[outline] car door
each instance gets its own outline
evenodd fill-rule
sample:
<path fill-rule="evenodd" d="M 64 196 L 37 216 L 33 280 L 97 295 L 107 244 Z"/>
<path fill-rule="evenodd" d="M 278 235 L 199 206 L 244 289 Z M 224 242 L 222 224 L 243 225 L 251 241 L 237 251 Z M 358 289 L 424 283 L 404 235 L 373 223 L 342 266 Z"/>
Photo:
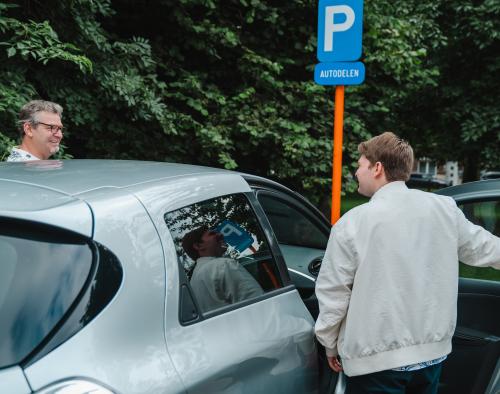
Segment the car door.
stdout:
<path fill-rule="evenodd" d="M 303 300 L 315 320 L 318 314 L 318 304 L 314 291 L 315 283 L 327 244 L 330 230 L 330 225 L 323 215 L 301 196 L 283 187 L 277 188 L 270 183 L 266 185 L 262 184 L 252 186 L 259 202 L 277 238 L 280 250 L 286 263 L 290 277 L 297 288 Z"/>
<path fill-rule="evenodd" d="M 167 281 L 165 311 L 165 335 L 168 352 L 187 393 L 241 393 L 272 392 L 280 393 L 299 392 L 310 393 L 317 392 L 317 353 L 313 330 L 314 322 L 289 279 L 270 228 L 259 220 L 254 211 L 260 207 L 247 183 L 236 173 L 197 175 L 158 182 L 146 192 L 137 191 L 137 195 L 152 216 L 164 248 Z M 192 256 L 187 240 L 203 226 L 208 230 L 223 234 L 228 246 L 225 253 L 207 260 L 206 256 Z M 219 267 L 224 274 L 226 266 L 238 274 L 225 282 L 217 274 Z M 241 278 L 245 284 L 239 288 L 254 290 L 230 293 L 238 286 L 231 286 Z M 224 294 L 215 301 L 214 294 Z M 261 290 L 254 292 L 256 282 Z M 227 304 L 214 303 L 225 299 Z M 210 270 L 210 263 L 218 268 Z"/>
<path fill-rule="evenodd" d="M 319 271 L 329 237 L 330 225 L 324 216 L 306 200 L 301 196 L 283 187 L 272 182 L 266 183 L 260 179 L 258 184 L 253 178 L 253 189 L 269 222 L 273 229 L 278 241 L 280 249 L 286 263 L 291 278 L 301 295 L 302 300 L 315 320 L 319 312 L 318 303 L 315 293 L 315 281 Z M 343 393 L 345 388 L 343 376 L 333 372 L 329 367 L 322 347 L 318 342 L 319 389 L 319 393 Z"/>
<path fill-rule="evenodd" d="M 500 271 L 490 268 L 480 268 L 467 266 L 460 262 L 460 274 L 458 294 L 457 325 L 453 340 L 453 350 L 444 363 L 439 393 L 500 393 Z M 496 195 L 492 195 L 480 197 L 476 195 L 459 194 L 454 195 L 458 205 L 463 211 L 469 220 L 485 228 L 494 234 L 500 237 L 500 189 Z M 453 196 L 453 193 L 445 191 L 446 194 Z M 456 190 L 464 190 L 464 186 Z"/>

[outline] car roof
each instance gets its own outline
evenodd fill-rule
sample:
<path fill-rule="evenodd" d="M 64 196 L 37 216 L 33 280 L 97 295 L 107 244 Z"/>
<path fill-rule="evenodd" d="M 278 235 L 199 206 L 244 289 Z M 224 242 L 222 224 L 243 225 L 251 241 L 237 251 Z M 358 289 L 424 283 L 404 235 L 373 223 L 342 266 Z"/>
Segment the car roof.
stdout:
<path fill-rule="evenodd" d="M 484 180 L 467 183 L 446 188 L 436 191 L 437 194 L 445 195 L 453 197 L 456 201 L 472 200 L 498 198 L 500 195 L 500 179 L 491 179 L 489 180 Z"/>
<path fill-rule="evenodd" d="M 23 183 L 23 184 L 46 189 L 72 196 L 102 188 L 124 188 L 144 183 L 190 175 L 200 175 L 218 173 L 231 173 L 226 170 L 192 165 L 144 161 L 120 160 L 75 160 L 51 160 L 31 161 L 15 163 L 0 163 L 0 181 L 7 182 Z"/>

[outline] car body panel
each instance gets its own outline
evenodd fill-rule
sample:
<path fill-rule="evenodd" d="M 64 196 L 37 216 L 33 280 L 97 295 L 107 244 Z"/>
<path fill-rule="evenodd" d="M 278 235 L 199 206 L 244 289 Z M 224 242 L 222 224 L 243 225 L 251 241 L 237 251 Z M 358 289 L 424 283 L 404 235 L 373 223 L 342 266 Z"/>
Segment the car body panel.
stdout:
<path fill-rule="evenodd" d="M 136 393 L 152 393 L 163 392 L 167 381 L 171 393 L 183 392 L 183 387 L 167 352 L 164 335 L 165 270 L 162 249 L 156 230 L 141 203 L 132 195 L 121 190 L 109 191 L 95 190 L 82 196 L 92 209 L 96 219 L 94 239 L 114 252 L 124 267 L 123 283 L 114 300 L 93 320 L 73 337 L 24 371 L 33 389 L 38 389 L 52 382 L 75 376 L 90 377 L 111 387 L 119 392 Z"/>
<path fill-rule="evenodd" d="M 167 277 L 167 283 L 165 332 L 168 350 L 188 392 L 238 392 L 242 390 L 250 392 L 290 392 L 299 384 L 306 392 L 316 386 L 316 351 L 313 332 L 314 322 L 295 290 L 278 295 L 266 294 L 263 298 L 250 304 L 187 326 L 181 325 L 178 318 L 179 292 L 176 286 L 179 282 L 179 271 L 174 242 L 164 219 L 165 213 L 182 207 L 218 196 L 235 193 L 247 193 L 252 190 L 240 175 L 228 174 L 204 174 L 153 184 L 147 190 L 138 190 L 135 186 L 130 188 L 147 209 L 153 220 L 164 248 Z M 186 349 L 187 342 L 191 346 Z"/>
<path fill-rule="evenodd" d="M 157 225 L 164 220 L 164 214 L 182 207 L 219 196 L 237 193 L 243 193 L 251 191 L 248 184 L 237 174 L 222 171 L 219 173 L 205 173 L 154 181 L 150 182 L 146 185 L 131 185 L 126 189 L 135 194 L 144 205 Z"/>
<path fill-rule="evenodd" d="M 2 197 L 2 203 L 0 207 L 0 216 L 19 219 L 23 219 L 57 226 L 90 237 L 92 236 L 92 217 L 91 212 L 87 205 L 83 202 L 59 191 L 49 189 L 42 186 L 28 184 L 10 180 L 0 179 L 0 194 Z"/>
<path fill-rule="evenodd" d="M 313 391 L 317 383 L 317 361 L 312 329 L 313 320 L 307 310 L 301 302 L 296 290 L 265 299 L 185 327 L 180 327 L 173 321 L 167 322 L 167 339 L 170 353 L 189 393 L 225 392 L 232 393 L 237 392 L 260 393 L 270 392 L 281 393 L 297 392 L 304 393 Z M 188 353 L 185 344 L 188 340 L 192 344 Z"/>
<path fill-rule="evenodd" d="M 14 366 L 6 369 L 0 370 L 0 393 L 19 394 L 28 394 L 32 392 L 27 382 L 22 369 L 18 366 Z"/>
<path fill-rule="evenodd" d="M 467 183 L 446 188 L 436 191 L 436 194 L 439 194 L 453 197 L 458 203 L 465 201 L 472 201 L 482 199 L 500 199 L 500 179 L 493 179 L 489 180 L 485 180 Z"/>
<path fill-rule="evenodd" d="M 125 160 L 46 160 L 11 163 L 0 163 L 0 179 L 5 178 L 43 186 L 73 196 L 93 190 L 109 187 L 116 188 L 122 188 L 168 178 L 183 177 L 195 174 L 222 173 L 231 173 L 225 170 L 191 165 L 156 162 Z"/>

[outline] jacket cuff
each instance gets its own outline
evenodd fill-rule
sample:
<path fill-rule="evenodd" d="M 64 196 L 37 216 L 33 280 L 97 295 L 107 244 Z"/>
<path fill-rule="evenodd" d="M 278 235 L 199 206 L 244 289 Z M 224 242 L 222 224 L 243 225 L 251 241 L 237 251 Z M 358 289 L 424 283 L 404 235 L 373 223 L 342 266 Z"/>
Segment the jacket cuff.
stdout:
<path fill-rule="evenodd" d="M 325 348 L 326 353 L 327 357 L 336 357 L 338 355 L 338 351 L 337 348 L 332 349 L 330 348 Z"/>

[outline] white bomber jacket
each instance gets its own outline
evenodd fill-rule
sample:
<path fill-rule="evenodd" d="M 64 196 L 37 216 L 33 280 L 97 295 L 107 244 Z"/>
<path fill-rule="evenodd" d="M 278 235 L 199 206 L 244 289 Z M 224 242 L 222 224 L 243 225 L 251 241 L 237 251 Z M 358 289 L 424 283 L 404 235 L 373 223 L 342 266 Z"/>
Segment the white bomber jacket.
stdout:
<path fill-rule="evenodd" d="M 404 182 L 396 181 L 385 185 L 376 192 L 369 202 L 350 210 L 333 227 L 316 285 L 316 290 L 320 311 L 315 329 L 318 340 L 324 345 L 329 356 L 340 355 L 345 373 L 349 376 L 362 375 L 435 359 L 451 353 L 451 339 L 455 329 L 458 280 L 458 260 L 473 266 L 493 266 L 500 270 L 500 238 L 467 220 L 452 198 L 406 188 Z"/>

